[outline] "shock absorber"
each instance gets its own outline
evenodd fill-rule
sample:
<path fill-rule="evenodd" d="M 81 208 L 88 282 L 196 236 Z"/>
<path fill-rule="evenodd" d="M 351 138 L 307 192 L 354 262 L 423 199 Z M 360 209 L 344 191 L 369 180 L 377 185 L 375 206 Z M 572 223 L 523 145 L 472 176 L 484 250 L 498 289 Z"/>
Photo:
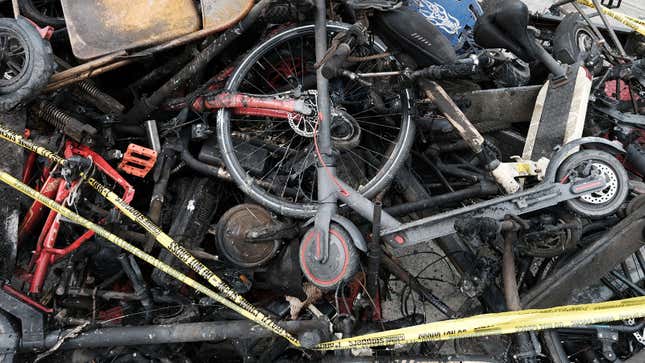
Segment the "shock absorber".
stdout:
<path fill-rule="evenodd" d="M 126 107 L 117 100 L 97 87 L 93 81 L 89 80 L 85 80 L 77 83 L 77 87 L 73 88 L 73 93 L 77 96 L 88 101 L 100 110 L 108 114 L 119 114 L 123 112 Z"/>
<path fill-rule="evenodd" d="M 92 143 L 92 137 L 98 132 L 95 128 L 78 120 L 50 102 L 43 100 L 32 105 L 32 110 L 37 117 L 49 123 L 77 142 Z"/>

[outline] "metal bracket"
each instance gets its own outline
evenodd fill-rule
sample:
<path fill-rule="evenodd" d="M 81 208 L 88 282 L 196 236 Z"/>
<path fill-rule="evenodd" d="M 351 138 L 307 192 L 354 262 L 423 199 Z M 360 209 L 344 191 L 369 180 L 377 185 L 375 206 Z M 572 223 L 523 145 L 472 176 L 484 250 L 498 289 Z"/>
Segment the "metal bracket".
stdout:
<path fill-rule="evenodd" d="M 21 347 L 28 349 L 39 349 L 44 347 L 44 317 L 42 313 L 35 308 L 22 302 L 17 298 L 0 289 L 0 305 L 1 309 L 20 320 L 21 324 Z"/>
<path fill-rule="evenodd" d="M 597 337 L 600 341 L 602 345 L 602 352 L 604 357 L 608 360 L 612 362 L 616 360 L 617 358 L 612 346 L 616 342 L 618 341 L 618 333 L 616 332 L 605 329 L 597 329 Z"/>

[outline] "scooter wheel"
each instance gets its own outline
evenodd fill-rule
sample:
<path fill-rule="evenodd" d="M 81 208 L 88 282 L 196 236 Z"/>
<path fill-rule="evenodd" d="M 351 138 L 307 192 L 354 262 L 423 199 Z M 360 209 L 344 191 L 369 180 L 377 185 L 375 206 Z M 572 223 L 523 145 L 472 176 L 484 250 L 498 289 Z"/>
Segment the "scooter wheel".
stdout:
<path fill-rule="evenodd" d="M 629 189 L 628 182 L 629 179 L 627 173 L 621 163 L 613 156 L 607 152 L 596 150 L 585 150 L 576 153 L 568 157 L 561 165 L 558 172 L 558 179 L 563 181 L 567 180 L 572 182 L 577 178 L 589 177 L 593 173 L 598 173 L 606 179 L 607 184 L 604 189 L 582 195 L 578 198 L 567 201 L 566 203 L 569 209 L 581 216 L 596 219 L 604 217 L 615 213 L 623 204 L 627 198 Z"/>
<path fill-rule="evenodd" d="M 358 270 L 359 262 L 358 253 L 348 233 L 341 227 L 333 222 L 330 226 L 329 237 L 329 251 L 328 258 L 323 262 L 317 261 L 316 256 L 320 254 L 320 241 L 317 237 L 317 232 L 312 228 L 305 235 L 301 243 L 299 251 L 299 257 L 300 265 L 304 275 L 311 283 L 324 290 L 333 290 L 340 284 L 347 281 L 353 277 Z"/>
<path fill-rule="evenodd" d="M 6 18 L 0 18 L 0 65 L 1 69 L 0 80 L 0 112 L 6 112 L 23 105 L 30 101 L 44 88 L 53 72 L 54 65 L 52 48 L 48 42 L 42 38 L 33 25 L 23 18 L 14 19 Z"/>

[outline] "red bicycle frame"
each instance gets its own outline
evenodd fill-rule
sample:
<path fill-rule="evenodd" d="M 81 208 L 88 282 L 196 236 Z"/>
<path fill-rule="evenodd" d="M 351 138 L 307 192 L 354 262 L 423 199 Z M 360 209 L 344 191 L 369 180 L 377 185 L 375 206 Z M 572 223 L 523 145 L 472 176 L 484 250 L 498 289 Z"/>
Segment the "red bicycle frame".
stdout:
<path fill-rule="evenodd" d="M 30 264 L 30 269 L 35 265 L 34 271 L 31 277 L 29 292 L 34 293 L 39 293 L 46 277 L 49 266 L 54 262 L 80 247 L 84 243 L 94 236 L 94 232 L 89 230 L 84 233 L 72 243 L 63 248 L 56 248 L 55 246 L 60 224 L 58 213 L 52 210 L 49 214 L 38 240 L 36 250 Z M 133 198 L 135 190 L 114 168 L 98 154 L 85 145 L 77 145 L 68 141 L 65 146 L 64 157 L 69 158 L 76 155 L 90 159 L 98 169 L 112 179 L 124 189 L 123 200 L 128 204 Z M 67 198 L 78 182 L 74 181 L 69 188 L 63 178 L 55 178 L 50 176 L 41 190 L 53 194 L 50 190 L 56 190 L 55 201 L 60 204 Z M 42 207 L 34 203 L 29 211 L 33 209 L 32 220 L 37 220 L 33 216 L 41 213 Z M 29 227 L 34 223 L 30 222 Z"/>

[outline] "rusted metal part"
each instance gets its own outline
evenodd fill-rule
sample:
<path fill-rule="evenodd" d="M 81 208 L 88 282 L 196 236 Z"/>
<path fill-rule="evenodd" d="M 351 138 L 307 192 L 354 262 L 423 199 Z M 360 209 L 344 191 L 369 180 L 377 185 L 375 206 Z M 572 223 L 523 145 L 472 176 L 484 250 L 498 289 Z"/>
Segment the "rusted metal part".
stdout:
<path fill-rule="evenodd" d="M 184 35 L 163 43 L 130 54 L 125 51 L 121 51 L 106 55 L 83 64 L 55 74 L 51 77 L 49 85 L 44 89 L 47 93 L 63 87 L 121 67 L 135 62 L 155 53 L 172 49 L 192 42 L 201 39 L 228 28 L 228 26 L 222 27 L 211 27 L 200 30 Z M 242 30 L 255 21 L 260 14 L 265 5 L 263 5 L 258 8 L 257 14 L 253 15 L 248 22 L 240 20 L 240 24 L 231 29 L 230 34 L 241 34 Z M 227 45 L 238 36 L 224 36 L 221 40 Z"/>
<path fill-rule="evenodd" d="M 203 28 L 209 28 L 214 27 L 224 29 L 229 27 L 243 18 L 253 6 L 253 0 L 201 0 L 202 16 L 202 24 Z"/>
<path fill-rule="evenodd" d="M 503 261 L 502 269 L 504 288 L 504 295 L 507 307 L 509 311 L 518 311 L 522 309 L 518 288 L 513 248 L 513 244 L 517 239 L 517 233 L 515 230 L 516 223 L 510 221 L 506 221 L 506 231 L 502 225 L 504 238 Z M 527 358 L 522 362 L 535 362 L 538 360 L 532 360 L 528 357 L 536 355 L 532 345 L 530 336 L 526 332 L 515 334 L 517 355 L 522 356 Z"/>
<path fill-rule="evenodd" d="M 82 0 L 61 0 L 64 12 L 70 41 L 74 55 L 81 59 L 91 59 L 122 50 L 137 48 L 160 43 L 198 30 L 200 26 L 198 13 L 193 0 L 161 0 L 151 1 L 105 0 L 90 1 Z"/>
<path fill-rule="evenodd" d="M 72 93 L 76 96 L 93 105 L 101 111 L 110 114 L 118 114 L 123 112 L 125 108 L 123 104 L 98 88 L 90 79 L 84 80 L 78 83 L 77 87 L 72 90 Z"/>
<path fill-rule="evenodd" d="M 275 256 L 281 246 L 281 242 L 277 240 L 261 241 L 255 241 L 251 234 L 264 227 L 269 228 L 274 224 L 274 222 L 269 212 L 261 206 L 252 204 L 243 204 L 235 207 L 226 212 L 221 218 L 218 224 L 217 237 L 218 251 L 228 260 L 236 265 L 244 267 L 255 267 L 263 264 L 267 262 Z"/>
<path fill-rule="evenodd" d="M 101 328 L 84 332 L 68 339 L 60 346 L 61 350 L 84 348 L 116 346 L 123 346 L 210 341 L 215 341 L 238 338 L 253 339 L 271 337 L 271 332 L 249 321 L 242 321 L 231 320 L 227 321 L 220 321 L 140 326 L 114 327 Z M 300 320 L 298 321 L 282 321 L 277 324 L 283 328 L 306 339 L 305 333 L 317 335 L 316 343 L 325 339 L 329 328 L 323 320 Z M 51 331 L 43 341 L 37 342 L 49 348 L 58 343 L 60 339 L 68 330 Z M 24 337 L 19 349 L 26 350 L 33 348 L 33 342 L 26 342 Z"/>
<path fill-rule="evenodd" d="M 532 86 L 516 87 L 496 89 L 490 89 L 458 94 L 454 97 L 459 102 L 465 104 L 462 109 L 467 118 L 475 125 L 480 132 L 485 132 L 507 128 L 514 123 L 528 123 L 531 119 L 532 112 L 539 92 L 542 85 Z"/>
<path fill-rule="evenodd" d="M 93 81 L 89 80 L 79 81 L 78 87 L 73 89 L 73 93 L 78 97 L 89 102 L 102 111 L 106 113 L 122 113 L 125 107 L 118 101 L 98 88 Z M 71 65 L 61 58 L 55 57 L 57 63 L 65 69 L 71 68 Z"/>
<path fill-rule="evenodd" d="M 235 40 L 260 17 L 263 11 L 268 5 L 268 0 L 263 0 L 256 4 L 253 8 L 238 24 L 224 32 L 181 70 L 161 87 L 147 98 L 142 99 L 133 106 L 124 116 L 125 123 L 137 123 L 142 121 L 146 116 L 160 105 L 162 101 L 200 70 L 210 61 L 227 47 Z"/>
<path fill-rule="evenodd" d="M 63 71 L 53 74 L 50 80 L 50 84 L 59 82 L 70 78 L 74 78 L 86 72 L 90 72 L 94 69 L 101 67 L 114 62 L 121 58 L 125 57 L 129 54 L 125 51 L 119 51 L 93 60 Z"/>
<path fill-rule="evenodd" d="M 484 141 L 483 137 L 454 102 L 442 87 L 436 83 L 431 81 L 419 81 L 426 95 L 440 110 L 459 134 L 466 142 L 475 153 L 481 152 Z"/>
<path fill-rule="evenodd" d="M 53 125 L 75 141 L 88 143 L 91 137 L 98 132 L 95 128 L 78 120 L 73 117 L 49 102 L 44 100 L 32 105 L 32 110 L 36 115 L 38 117 Z"/>
<path fill-rule="evenodd" d="M 559 267 L 532 289 L 522 296 L 522 305 L 526 308 L 540 308 L 577 303 L 581 303 L 579 294 L 580 290 L 596 283 L 605 275 L 644 245 L 645 239 L 644 235 L 645 227 L 645 205 L 634 211 L 619 223 L 610 229 L 601 237 L 571 258 L 563 265 Z"/>
<path fill-rule="evenodd" d="M 92 104 L 100 110 L 106 113 L 121 113 L 126 108 L 121 103 L 111 96 L 99 89 L 93 81 L 89 80 L 79 81 L 78 87 L 71 89 L 75 96 Z M 61 58 L 56 57 L 56 63 L 65 69 L 71 68 L 71 66 Z"/>
<path fill-rule="evenodd" d="M 116 69 L 133 62 L 132 60 L 124 60 L 101 66 L 73 74 L 71 77 L 67 78 L 54 82 L 50 82 L 45 89 L 44 92 L 50 92 L 59 89 L 68 85 L 76 83 L 85 80 L 112 70 Z M 54 74 L 55 77 L 58 74 Z"/>
<path fill-rule="evenodd" d="M 516 273 L 513 249 L 513 244 L 517 238 L 517 234 L 513 231 L 506 231 L 504 234 L 503 267 L 503 272 L 504 294 L 508 310 L 513 311 L 517 311 L 521 310 L 521 306 L 516 277 Z"/>
<path fill-rule="evenodd" d="M 279 110 L 287 112 L 297 112 L 310 115 L 313 110 L 305 104 L 303 100 L 285 99 L 280 99 L 261 97 L 257 97 L 239 93 L 222 92 L 212 96 L 198 98 L 193 104 L 192 107 L 197 110 L 202 111 L 205 109 L 213 109 L 228 108 L 243 109 L 247 108 L 254 109 L 260 109 Z"/>

